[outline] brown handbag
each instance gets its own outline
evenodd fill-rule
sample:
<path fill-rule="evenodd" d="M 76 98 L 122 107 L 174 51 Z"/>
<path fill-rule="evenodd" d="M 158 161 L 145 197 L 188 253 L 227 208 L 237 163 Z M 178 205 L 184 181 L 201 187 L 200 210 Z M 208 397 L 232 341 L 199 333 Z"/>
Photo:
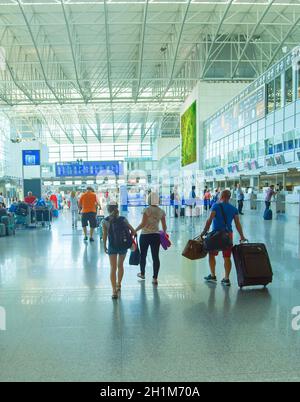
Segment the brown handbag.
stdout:
<path fill-rule="evenodd" d="M 181 255 L 188 259 L 193 260 L 204 258 L 207 256 L 207 252 L 204 248 L 204 244 L 203 239 L 200 236 L 188 241 Z"/>

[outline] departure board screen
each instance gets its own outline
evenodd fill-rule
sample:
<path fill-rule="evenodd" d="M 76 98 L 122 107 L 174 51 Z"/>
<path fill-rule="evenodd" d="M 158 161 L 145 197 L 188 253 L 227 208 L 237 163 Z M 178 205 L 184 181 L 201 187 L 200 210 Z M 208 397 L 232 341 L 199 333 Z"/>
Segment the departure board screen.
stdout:
<path fill-rule="evenodd" d="M 118 176 L 124 174 L 123 162 L 117 161 L 91 161 L 87 162 L 63 162 L 55 164 L 56 177 L 71 177 L 94 176 L 102 175 L 105 176 Z"/>
<path fill-rule="evenodd" d="M 212 136 L 213 140 L 215 141 L 228 135 L 244 127 L 265 116 L 265 88 L 263 85 L 254 92 L 234 105 L 230 108 L 222 113 L 212 118 L 207 121 L 207 133 Z"/>

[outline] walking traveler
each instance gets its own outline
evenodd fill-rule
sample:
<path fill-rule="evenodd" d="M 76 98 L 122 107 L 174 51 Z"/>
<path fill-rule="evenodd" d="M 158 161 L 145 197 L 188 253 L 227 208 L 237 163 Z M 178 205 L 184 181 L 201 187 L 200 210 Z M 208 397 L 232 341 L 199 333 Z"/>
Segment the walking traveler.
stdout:
<path fill-rule="evenodd" d="M 237 230 L 240 236 L 240 241 L 246 241 L 239 218 L 237 208 L 230 204 L 231 192 L 228 190 L 224 190 L 221 194 L 220 201 L 213 206 L 209 217 L 202 233 L 200 237 L 204 237 L 208 232 L 212 223 L 213 225 L 213 231 L 221 231 L 228 230 L 230 234 L 231 239 L 233 239 L 233 235 L 232 222 L 234 221 Z M 232 265 L 231 258 L 232 250 L 232 246 L 223 252 L 225 276 L 221 283 L 225 286 L 230 286 L 230 276 Z M 208 282 L 215 283 L 217 282 L 216 271 L 216 257 L 219 253 L 212 250 L 209 254 L 210 275 L 204 278 Z M 226 221 L 224 218 L 225 215 Z"/>
<path fill-rule="evenodd" d="M 90 226 L 90 234 L 89 238 L 90 242 L 94 242 L 93 235 L 95 230 L 97 226 L 97 221 L 96 217 L 97 213 L 97 207 L 100 206 L 98 202 L 97 197 L 92 187 L 87 187 L 87 191 L 82 195 L 79 201 L 79 206 L 81 210 L 82 216 L 82 224 L 84 235 L 84 241 L 88 241 L 88 236 L 87 231 L 88 223 Z"/>
<path fill-rule="evenodd" d="M 240 185 L 241 184 L 237 184 L 237 188 L 236 192 L 238 204 L 238 211 L 240 215 L 243 215 L 242 209 L 243 211 L 244 197 L 245 199 L 244 193 Z"/>
<path fill-rule="evenodd" d="M 107 209 L 108 209 L 109 216 L 103 220 L 102 226 L 103 228 L 103 240 L 106 253 L 109 255 L 111 272 L 110 276 L 112 288 L 112 299 L 118 299 L 118 294 L 121 290 L 121 286 L 124 273 L 124 262 L 128 249 L 132 244 L 133 240 L 132 240 L 136 233 L 133 227 L 129 223 L 126 218 L 119 216 L 118 205 L 108 205 Z M 106 245 L 108 240 L 108 246 Z"/>
<path fill-rule="evenodd" d="M 78 200 L 75 191 L 72 191 L 69 200 L 70 204 L 70 208 L 72 217 L 72 229 L 77 228 L 78 212 L 79 214 Z"/>
<path fill-rule="evenodd" d="M 205 193 L 203 198 L 204 200 L 204 208 L 207 212 L 210 208 L 211 196 L 211 193 L 209 189 L 207 189 Z"/>
<path fill-rule="evenodd" d="M 188 206 L 189 204 L 191 211 L 191 216 L 190 214 L 191 218 L 193 215 L 193 211 L 192 211 L 193 209 L 196 205 L 196 197 L 197 199 L 196 192 L 196 187 L 193 185 L 191 190 L 189 194 L 189 195 Z"/>
<path fill-rule="evenodd" d="M 148 201 L 149 206 L 143 211 L 143 216 L 141 224 L 136 228 L 136 232 L 142 229 L 142 233 L 140 237 L 140 250 L 141 254 L 140 271 L 138 277 L 143 280 L 145 279 L 145 271 L 147 255 L 149 247 L 150 245 L 153 262 L 153 284 L 156 285 L 158 284 L 158 276 L 160 268 L 159 249 L 160 251 L 160 238 L 159 227 L 161 222 L 162 229 L 166 234 L 167 228 L 165 214 L 164 210 L 159 207 L 159 197 L 157 193 L 152 192 L 149 196 Z"/>
<path fill-rule="evenodd" d="M 210 202 L 211 207 L 216 203 L 219 201 L 220 195 L 220 191 L 218 187 L 217 189 L 216 187 L 215 192 L 211 200 L 211 204 Z"/>
<path fill-rule="evenodd" d="M 274 189 L 274 185 L 270 185 L 270 186 L 267 191 L 266 194 L 265 199 L 265 203 L 266 209 L 270 209 L 272 197 L 274 197 L 276 195 L 276 191 Z"/>

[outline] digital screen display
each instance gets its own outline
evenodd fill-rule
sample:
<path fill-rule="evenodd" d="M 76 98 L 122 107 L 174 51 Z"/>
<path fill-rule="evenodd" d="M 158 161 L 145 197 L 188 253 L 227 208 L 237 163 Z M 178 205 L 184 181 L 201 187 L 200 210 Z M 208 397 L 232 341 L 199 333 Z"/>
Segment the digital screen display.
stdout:
<path fill-rule="evenodd" d="M 23 166 L 39 166 L 40 164 L 40 151 L 38 150 L 23 150 L 22 152 Z"/>
<path fill-rule="evenodd" d="M 196 105 L 195 101 L 186 111 L 181 117 L 181 163 L 182 167 L 189 165 L 197 161 L 197 124 Z"/>
<path fill-rule="evenodd" d="M 215 141 L 239 129 L 244 127 L 265 116 L 265 88 L 263 86 L 227 110 L 215 117 L 212 117 L 207 123 L 206 129 L 209 136 L 212 134 Z"/>
<path fill-rule="evenodd" d="M 104 176 L 116 176 L 123 175 L 124 171 L 123 167 L 123 163 L 119 161 L 91 161 L 87 162 L 63 162 L 55 164 L 56 177 L 68 177 L 97 176 L 99 175 Z"/>

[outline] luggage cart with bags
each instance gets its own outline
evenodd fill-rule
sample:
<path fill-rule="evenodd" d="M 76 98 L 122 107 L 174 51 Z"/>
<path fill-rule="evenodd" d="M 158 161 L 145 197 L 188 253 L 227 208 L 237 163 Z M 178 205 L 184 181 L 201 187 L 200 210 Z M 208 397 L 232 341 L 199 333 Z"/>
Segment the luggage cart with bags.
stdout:
<path fill-rule="evenodd" d="M 36 223 L 38 226 L 39 224 L 43 227 L 46 227 L 50 229 L 51 229 L 52 215 L 52 213 L 50 209 L 46 207 L 35 207 L 35 211 Z"/>

